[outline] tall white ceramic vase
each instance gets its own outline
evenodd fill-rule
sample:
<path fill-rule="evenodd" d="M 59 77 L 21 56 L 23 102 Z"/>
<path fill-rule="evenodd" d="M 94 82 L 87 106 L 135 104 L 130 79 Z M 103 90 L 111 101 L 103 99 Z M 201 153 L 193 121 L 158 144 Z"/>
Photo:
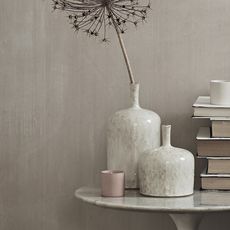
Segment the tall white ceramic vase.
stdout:
<path fill-rule="evenodd" d="M 140 154 L 144 151 L 151 148 L 160 147 L 160 129 L 161 121 L 159 116 L 154 112 L 147 110 L 141 108 L 139 104 L 139 84 L 131 84 L 130 87 L 131 107 L 127 109 L 119 111 L 112 115 L 108 122 L 107 143 L 107 165 L 108 169 L 115 170 L 121 170 L 125 172 L 125 188 L 139 188 L 137 170 L 138 172 L 137 165 Z"/>

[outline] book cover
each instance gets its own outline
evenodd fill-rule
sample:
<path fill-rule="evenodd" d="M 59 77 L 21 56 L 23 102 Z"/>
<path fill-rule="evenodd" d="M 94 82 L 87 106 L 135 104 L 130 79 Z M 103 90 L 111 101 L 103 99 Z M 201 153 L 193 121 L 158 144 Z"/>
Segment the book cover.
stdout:
<path fill-rule="evenodd" d="M 211 104 L 210 101 L 210 97 L 208 96 L 199 96 L 196 101 L 193 105 L 194 111 L 194 116 L 203 117 L 230 117 L 230 106 L 216 105 Z"/>
<path fill-rule="evenodd" d="M 230 174 L 230 157 L 207 157 L 208 164 L 207 169 L 207 173 L 210 174 Z"/>
<path fill-rule="evenodd" d="M 230 121 L 228 120 L 212 120 L 211 122 L 212 126 L 211 124 L 212 130 L 212 137 L 230 137 Z"/>
<path fill-rule="evenodd" d="M 200 127 L 197 137 L 197 152 L 198 156 L 219 156 L 223 157 L 230 156 L 230 138 L 224 138 L 216 137 L 212 137 L 211 132 L 211 128 L 209 127 Z"/>
<path fill-rule="evenodd" d="M 224 190 L 230 190 L 230 174 L 206 174 L 205 172 L 200 175 L 201 179 L 201 188 L 204 189 Z"/>

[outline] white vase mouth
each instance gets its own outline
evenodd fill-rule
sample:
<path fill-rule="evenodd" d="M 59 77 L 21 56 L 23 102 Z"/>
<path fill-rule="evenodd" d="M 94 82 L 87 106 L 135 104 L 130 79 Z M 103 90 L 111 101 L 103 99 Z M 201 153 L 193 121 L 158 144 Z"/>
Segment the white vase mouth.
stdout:
<path fill-rule="evenodd" d="M 104 170 L 100 172 L 103 174 L 124 174 L 124 171 L 118 170 Z"/>
<path fill-rule="evenodd" d="M 215 83 L 224 84 L 230 84 L 230 81 L 228 80 L 211 80 L 211 83 Z"/>
<path fill-rule="evenodd" d="M 171 125 L 162 125 L 162 143 L 163 147 L 171 147 Z"/>
<path fill-rule="evenodd" d="M 171 125 L 162 125 L 162 128 L 171 128 Z"/>
<path fill-rule="evenodd" d="M 131 107 L 134 108 L 140 108 L 139 101 L 139 83 L 131 83 L 130 86 L 130 93 Z"/>

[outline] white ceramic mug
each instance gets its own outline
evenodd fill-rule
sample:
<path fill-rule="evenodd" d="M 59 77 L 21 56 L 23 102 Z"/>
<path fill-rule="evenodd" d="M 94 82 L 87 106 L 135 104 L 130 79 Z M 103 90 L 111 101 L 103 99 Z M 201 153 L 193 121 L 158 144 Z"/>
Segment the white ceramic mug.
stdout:
<path fill-rule="evenodd" d="M 210 96 L 211 104 L 220 105 L 230 105 L 230 81 L 222 80 L 212 80 L 210 83 Z"/>

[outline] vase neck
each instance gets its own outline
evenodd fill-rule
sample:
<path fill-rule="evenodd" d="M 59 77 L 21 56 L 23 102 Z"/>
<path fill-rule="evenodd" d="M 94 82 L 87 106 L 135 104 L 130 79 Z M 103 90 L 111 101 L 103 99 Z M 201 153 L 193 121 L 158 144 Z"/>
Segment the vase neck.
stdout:
<path fill-rule="evenodd" d="M 139 101 L 139 84 L 135 83 L 131 84 L 130 85 L 130 95 L 131 103 L 131 107 L 136 108 L 140 108 Z"/>
<path fill-rule="evenodd" d="M 163 145 L 164 147 L 168 147 L 171 146 L 171 125 L 162 125 L 162 139 Z"/>

